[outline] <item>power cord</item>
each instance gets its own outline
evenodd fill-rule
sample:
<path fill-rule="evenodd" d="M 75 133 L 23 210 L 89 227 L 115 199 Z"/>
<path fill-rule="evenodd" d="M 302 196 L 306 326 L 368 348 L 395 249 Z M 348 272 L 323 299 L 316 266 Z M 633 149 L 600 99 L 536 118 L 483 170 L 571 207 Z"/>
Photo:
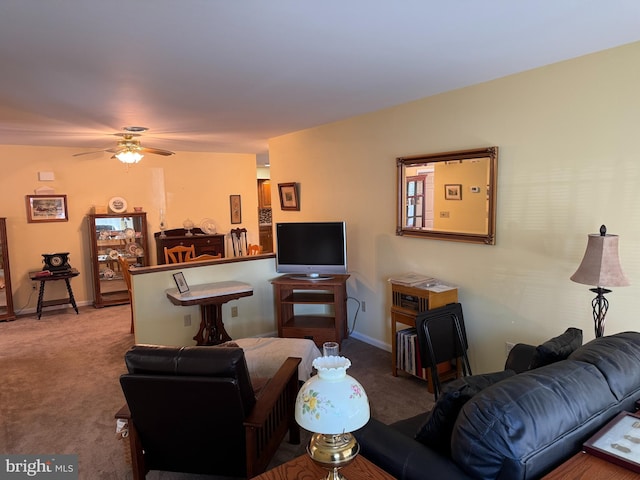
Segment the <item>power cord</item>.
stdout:
<path fill-rule="evenodd" d="M 15 312 L 17 316 L 18 315 L 21 314 L 24 309 L 28 307 L 31 301 L 33 294 L 38 290 L 36 289 L 31 289 L 30 294 L 26 302 L 27 303 Z"/>
<path fill-rule="evenodd" d="M 358 314 L 360 310 L 361 304 L 361 303 L 357 298 L 348 296 L 346 301 L 350 300 L 354 300 L 357 304 L 357 308 L 355 313 L 351 330 L 348 332 L 350 336 L 351 335 L 355 329 Z"/>

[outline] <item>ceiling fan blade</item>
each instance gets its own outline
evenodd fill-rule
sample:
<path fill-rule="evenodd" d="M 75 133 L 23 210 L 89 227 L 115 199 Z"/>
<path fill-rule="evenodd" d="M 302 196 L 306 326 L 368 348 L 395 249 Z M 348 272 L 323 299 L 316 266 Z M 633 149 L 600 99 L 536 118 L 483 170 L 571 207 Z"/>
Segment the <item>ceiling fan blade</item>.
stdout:
<path fill-rule="evenodd" d="M 169 156 L 174 154 L 176 153 L 168 150 L 167 150 L 149 147 L 140 147 L 139 151 L 142 153 L 156 154 L 158 155 Z"/>
<path fill-rule="evenodd" d="M 98 150 L 83 152 L 74 154 L 71 156 L 75 157 L 92 154 L 102 153 L 109 150 Z"/>

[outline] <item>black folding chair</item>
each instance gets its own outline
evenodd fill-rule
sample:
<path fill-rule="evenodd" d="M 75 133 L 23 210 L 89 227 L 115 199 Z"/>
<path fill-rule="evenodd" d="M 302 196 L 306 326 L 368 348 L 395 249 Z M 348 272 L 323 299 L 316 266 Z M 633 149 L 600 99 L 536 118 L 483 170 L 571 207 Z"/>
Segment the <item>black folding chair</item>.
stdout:
<path fill-rule="evenodd" d="M 437 364 L 462 358 L 462 370 L 464 375 L 472 375 L 467 353 L 468 347 L 461 304 L 456 302 L 441 307 L 419 313 L 416 317 L 416 326 L 419 349 L 423 366 L 430 368 L 433 380 L 434 396 L 437 401 L 441 386 L 437 369 Z"/>

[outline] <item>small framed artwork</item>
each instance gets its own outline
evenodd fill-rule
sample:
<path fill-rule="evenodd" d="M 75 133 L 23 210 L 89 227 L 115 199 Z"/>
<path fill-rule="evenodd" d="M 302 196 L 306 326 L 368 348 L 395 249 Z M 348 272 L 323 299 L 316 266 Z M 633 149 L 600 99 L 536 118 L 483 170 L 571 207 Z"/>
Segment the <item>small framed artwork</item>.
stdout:
<path fill-rule="evenodd" d="M 445 200 L 462 200 L 462 184 L 444 184 L 445 192 Z"/>
<path fill-rule="evenodd" d="M 189 291 L 189 287 L 184 276 L 182 272 L 178 272 L 174 274 L 173 273 L 173 277 L 178 289 L 179 293 L 185 293 Z"/>
<path fill-rule="evenodd" d="M 30 223 L 59 222 L 64 222 L 68 221 L 67 199 L 66 195 L 26 195 L 27 221 Z"/>
<path fill-rule="evenodd" d="M 299 211 L 300 209 L 298 194 L 297 183 L 282 183 L 278 184 L 281 209 L 284 210 Z"/>
<path fill-rule="evenodd" d="M 242 222 L 241 209 L 241 195 L 230 195 L 230 210 L 231 224 L 239 224 Z"/>
<path fill-rule="evenodd" d="M 640 416 L 626 411 L 620 413 L 615 417 L 599 431 L 583 444 L 583 449 L 588 453 L 629 469 L 640 474 Z"/>

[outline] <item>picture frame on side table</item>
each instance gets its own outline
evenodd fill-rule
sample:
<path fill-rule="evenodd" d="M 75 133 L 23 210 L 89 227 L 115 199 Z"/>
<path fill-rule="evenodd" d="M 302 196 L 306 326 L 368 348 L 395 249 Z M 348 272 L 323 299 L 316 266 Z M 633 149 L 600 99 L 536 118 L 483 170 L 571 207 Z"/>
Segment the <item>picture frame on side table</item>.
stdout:
<path fill-rule="evenodd" d="M 640 415 L 625 411 L 620 413 L 588 440 L 583 445 L 583 449 L 588 453 L 606 460 L 626 468 L 635 472 L 640 473 Z"/>
<path fill-rule="evenodd" d="M 241 209 L 241 195 L 230 195 L 230 212 L 231 224 L 240 224 L 242 220 Z"/>
<path fill-rule="evenodd" d="M 298 188 L 295 182 L 289 183 L 282 183 L 278 184 L 279 193 L 281 208 L 281 210 L 299 211 L 300 207 L 298 193 Z"/>
<path fill-rule="evenodd" d="M 178 272 L 174 274 L 173 273 L 173 277 L 178 289 L 179 293 L 185 293 L 189 291 L 189 287 L 184 276 L 182 272 Z"/>
<path fill-rule="evenodd" d="M 26 195 L 26 199 L 27 219 L 28 223 L 63 222 L 69 221 L 68 215 L 67 200 L 67 195 L 55 195 Z"/>
<path fill-rule="evenodd" d="M 462 200 L 462 184 L 444 184 L 445 192 L 445 200 Z"/>

